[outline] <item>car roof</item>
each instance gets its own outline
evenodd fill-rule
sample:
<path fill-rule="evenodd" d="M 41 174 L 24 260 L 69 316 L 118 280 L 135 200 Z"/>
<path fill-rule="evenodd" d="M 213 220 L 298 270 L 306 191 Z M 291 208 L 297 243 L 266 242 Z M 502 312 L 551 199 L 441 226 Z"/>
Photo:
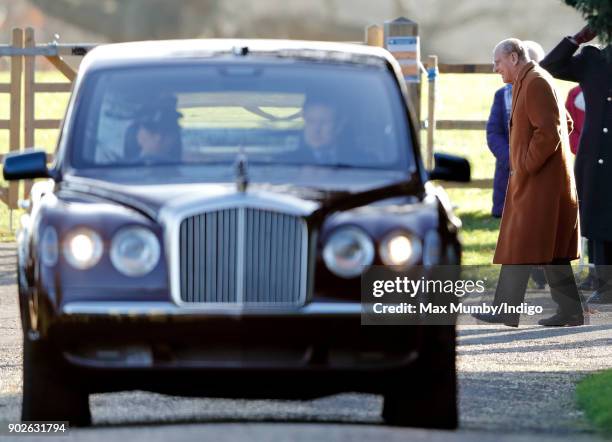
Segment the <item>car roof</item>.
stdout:
<path fill-rule="evenodd" d="M 396 63 L 390 53 L 382 48 L 352 43 L 319 42 L 313 41 L 287 40 L 232 39 L 192 39 L 188 40 L 167 40 L 132 42 L 101 45 L 96 47 L 87 54 L 80 66 L 80 72 L 98 68 L 124 67 L 142 64 L 162 64 L 170 62 L 217 58 L 234 59 L 247 59 L 247 57 L 264 57 L 268 59 L 287 59 L 317 61 L 342 62 L 350 64 L 361 64 L 380 65 Z"/>

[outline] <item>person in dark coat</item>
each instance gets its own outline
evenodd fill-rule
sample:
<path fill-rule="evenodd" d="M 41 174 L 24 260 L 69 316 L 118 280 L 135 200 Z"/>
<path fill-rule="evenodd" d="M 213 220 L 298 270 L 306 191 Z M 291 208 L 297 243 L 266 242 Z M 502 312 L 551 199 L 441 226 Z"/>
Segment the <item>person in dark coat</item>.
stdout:
<path fill-rule="evenodd" d="M 573 130 L 569 133 L 570 141 L 570 147 L 573 154 L 577 154 L 581 134 L 584 123 L 585 107 L 584 95 L 580 86 L 576 86 L 569 91 L 565 104 L 566 109 L 573 121 Z M 587 243 L 588 259 L 589 264 L 587 277 L 583 280 L 579 286 L 580 290 L 595 290 L 597 287 L 597 280 L 594 269 L 593 254 L 593 245 L 590 239 Z"/>
<path fill-rule="evenodd" d="M 585 46 L 579 53 L 575 54 L 581 44 L 591 41 L 596 35 L 587 25 L 574 36 L 565 38 L 542 60 L 541 65 L 555 77 L 563 80 L 579 82 L 583 92 L 585 101 L 585 121 L 575 163 L 575 172 L 580 211 L 581 230 L 583 235 L 593 242 L 594 261 L 599 282 L 599 289 L 589 298 L 588 302 L 597 304 L 612 303 L 612 212 L 612 125 L 612 48 L 610 44 L 603 49 L 590 45 Z"/>

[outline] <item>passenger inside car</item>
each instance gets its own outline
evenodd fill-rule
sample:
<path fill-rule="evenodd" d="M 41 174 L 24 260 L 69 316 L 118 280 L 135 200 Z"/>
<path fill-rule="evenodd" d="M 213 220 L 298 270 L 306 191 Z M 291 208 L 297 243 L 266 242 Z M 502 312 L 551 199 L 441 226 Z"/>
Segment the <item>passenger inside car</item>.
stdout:
<path fill-rule="evenodd" d="M 172 97 L 167 97 L 155 103 L 145 106 L 137 113 L 133 123 L 127 129 L 125 135 L 124 152 L 126 160 L 149 163 L 169 163 L 181 161 L 182 154 L 181 127 L 178 120 L 183 115 L 176 110 L 176 99 Z"/>

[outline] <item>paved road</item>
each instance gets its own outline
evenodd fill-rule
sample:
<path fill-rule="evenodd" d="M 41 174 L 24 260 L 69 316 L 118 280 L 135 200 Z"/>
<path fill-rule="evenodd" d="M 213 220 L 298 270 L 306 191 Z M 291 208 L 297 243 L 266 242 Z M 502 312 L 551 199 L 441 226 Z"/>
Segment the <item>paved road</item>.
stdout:
<path fill-rule="evenodd" d="M 382 441 L 530 441 L 593 441 L 602 440 L 574 406 L 574 383 L 590 372 L 612 366 L 612 312 L 602 312 L 592 318 L 592 325 L 574 328 L 550 329 L 534 326 L 523 326 L 517 330 L 494 326 L 463 325 L 459 327 L 459 361 L 461 425 L 459 431 L 451 432 L 391 428 L 380 424 L 381 398 L 373 395 L 345 394 L 312 401 L 252 401 L 209 399 L 186 399 L 139 392 L 94 395 L 91 399 L 95 428 L 72 431 L 67 440 L 92 441 L 121 440 L 127 439 L 151 442 L 170 440 L 198 441 L 203 440 L 227 441 L 240 440 L 291 441 L 353 440 Z M 19 417 L 21 381 L 21 347 L 14 273 L 15 247 L 9 244 L 0 244 L 0 421 L 17 421 Z M 29 438 L 19 437 L 18 442 Z"/>

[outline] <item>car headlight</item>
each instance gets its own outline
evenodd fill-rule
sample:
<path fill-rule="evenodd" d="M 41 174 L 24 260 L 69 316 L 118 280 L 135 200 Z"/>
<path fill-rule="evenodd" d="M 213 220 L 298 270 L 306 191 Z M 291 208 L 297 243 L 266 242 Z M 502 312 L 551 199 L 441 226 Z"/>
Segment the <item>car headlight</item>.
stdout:
<path fill-rule="evenodd" d="M 128 227 L 120 230 L 113 237 L 110 250 L 110 255 L 111 261 L 117 270 L 125 275 L 135 277 L 142 276 L 150 272 L 157 265 L 160 255 L 160 245 L 158 240 L 154 233 L 147 229 L 142 227 Z"/>
<path fill-rule="evenodd" d="M 361 274 L 364 267 L 372 264 L 374 257 L 375 251 L 373 243 L 371 239 L 362 229 L 350 226 L 341 228 L 332 233 L 325 245 L 323 251 L 323 258 L 329 270 L 338 276 L 345 278 L 352 278 Z"/>
<path fill-rule="evenodd" d="M 103 252 L 103 244 L 100 235 L 96 232 L 88 228 L 78 228 L 69 232 L 65 239 L 63 247 L 63 254 L 68 263 L 75 268 L 83 270 L 91 268 L 99 262 Z"/>
<path fill-rule="evenodd" d="M 420 259 L 422 251 L 422 246 L 420 240 L 414 236 L 406 232 L 400 231 L 396 231 L 385 236 L 381 242 L 379 248 L 379 252 L 383 263 L 388 266 L 399 267 L 403 269 L 410 265 L 415 263 Z"/>

